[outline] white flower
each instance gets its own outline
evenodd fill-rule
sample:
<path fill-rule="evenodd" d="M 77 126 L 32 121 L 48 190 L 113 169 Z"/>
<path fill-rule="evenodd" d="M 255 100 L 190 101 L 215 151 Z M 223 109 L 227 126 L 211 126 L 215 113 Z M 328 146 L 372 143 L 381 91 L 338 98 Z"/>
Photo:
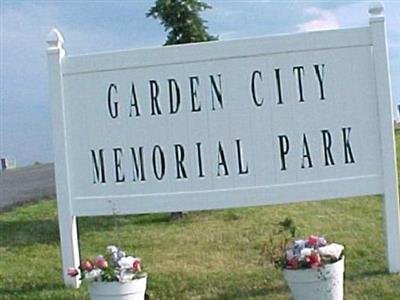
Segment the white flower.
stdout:
<path fill-rule="evenodd" d="M 109 245 L 108 247 L 107 245 L 107 250 L 109 253 L 113 253 L 118 252 L 118 248 L 117 247 L 113 245 Z"/>
<path fill-rule="evenodd" d="M 301 250 L 305 248 L 306 241 L 302 240 L 296 240 L 293 247 L 294 255 L 300 255 L 301 251 Z"/>
<path fill-rule="evenodd" d="M 126 256 L 126 253 L 121 250 L 117 247 L 113 245 L 109 245 L 107 248 L 107 252 L 110 253 L 114 262 L 118 263 L 118 262 L 121 258 Z"/>
<path fill-rule="evenodd" d="M 298 248 L 302 249 L 305 248 L 306 241 L 304 240 L 296 240 L 295 243 L 295 247 Z"/>
<path fill-rule="evenodd" d="M 318 242 L 319 247 L 322 247 L 327 245 L 327 242 L 325 238 L 323 237 L 319 237 Z"/>
<path fill-rule="evenodd" d="M 97 269 L 93 269 L 93 270 L 87 273 L 86 276 L 85 276 L 88 281 L 100 281 L 101 279 L 101 270 Z"/>
<path fill-rule="evenodd" d="M 137 258 L 130 256 L 126 257 L 123 257 L 119 259 L 118 264 L 122 269 L 131 269 L 133 267 L 133 263 L 137 260 Z"/>
<path fill-rule="evenodd" d="M 301 250 L 301 258 L 300 256 L 301 260 L 302 260 L 306 257 L 311 255 L 312 253 L 312 249 L 310 248 L 305 248 Z"/>
<path fill-rule="evenodd" d="M 344 249 L 344 246 L 339 244 L 332 243 L 332 244 L 322 247 L 319 248 L 319 251 L 320 255 L 327 256 L 331 256 L 337 258 L 335 259 L 339 259 L 339 258 L 342 253 Z"/>
<path fill-rule="evenodd" d="M 131 271 L 127 270 L 122 270 L 118 276 L 117 274 L 117 277 L 120 283 L 121 282 L 128 282 L 132 280 L 134 276 L 134 275 Z"/>

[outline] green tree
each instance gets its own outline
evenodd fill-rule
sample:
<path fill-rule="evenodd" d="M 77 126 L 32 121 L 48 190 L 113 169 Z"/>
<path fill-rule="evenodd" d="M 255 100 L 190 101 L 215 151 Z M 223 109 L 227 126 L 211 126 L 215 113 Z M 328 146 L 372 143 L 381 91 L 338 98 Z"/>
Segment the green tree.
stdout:
<path fill-rule="evenodd" d="M 154 6 L 150 8 L 146 15 L 148 17 L 152 17 L 155 19 L 159 19 L 164 28 L 168 33 L 167 39 L 164 45 L 182 44 L 217 40 L 217 37 L 207 33 L 206 21 L 200 17 L 200 12 L 204 11 L 212 7 L 206 3 L 196 0 L 156 0 Z"/>
<path fill-rule="evenodd" d="M 206 21 L 199 16 L 201 12 L 211 8 L 211 6 L 198 0 L 156 0 L 155 4 L 150 8 L 145 17 L 152 17 L 155 19 L 159 19 L 161 24 L 164 26 L 164 30 L 168 32 L 167 39 L 164 45 L 180 44 L 202 42 L 216 40 L 219 38 L 207 33 Z M 183 212 L 173 212 L 170 218 L 174 220 L 183 218 Z"/>

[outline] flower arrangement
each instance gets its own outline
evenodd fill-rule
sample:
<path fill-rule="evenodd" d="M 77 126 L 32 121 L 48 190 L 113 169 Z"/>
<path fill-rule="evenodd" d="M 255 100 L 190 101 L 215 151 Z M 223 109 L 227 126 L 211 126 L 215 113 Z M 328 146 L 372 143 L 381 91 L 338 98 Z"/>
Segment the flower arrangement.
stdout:
<path fill-rule="evenodd" d="M 297 240 L 288 248 L 284 254 L 285 268 L 290 269 L 313 268 L 318 268 L 327 264 L 333 263 L 341 259 L 343 255 L 344 250 L 344 246 L 339 244 L 333 243 L 329 244 L 324 237 L 319 237 L 314 235 L 310 235 L 306 240 Z"/>
<path fill-rule="evenodd" d="M 80 275 L 80 280 L 85 279 L 89 281 L 108 282 L 128 282 L 137 279 L 143 278 L 148 275 L 142 271 L 141 262 L 140 258 L 133 256 L 127 256 L 125 252 L 115 246 L 111 245 L 107 247 L 107 251 L 105 255 L 99 255 L 93 260 L 86 260 L 82 261 L 78 269 L 74 268 L 68 268 L 67 274 L 72 277 Z"/>
<path fill-rule="evenodd" d="M 278 224 L 278 229 L 273 230 L 268 239 L 264 244 L 262 248 L 261 255 L 265 258 L 277 268 L 282 269 L 292 269 L 319 268 L 327 264 L 330 264 L 338 261 L 344 256 L 344 246 L 336 243 L 328 243 L 326 239 L 322 237 L 311 235 L 306 239 L 295 240 L 296 228 L 292 220 L 288 218 Z"/>

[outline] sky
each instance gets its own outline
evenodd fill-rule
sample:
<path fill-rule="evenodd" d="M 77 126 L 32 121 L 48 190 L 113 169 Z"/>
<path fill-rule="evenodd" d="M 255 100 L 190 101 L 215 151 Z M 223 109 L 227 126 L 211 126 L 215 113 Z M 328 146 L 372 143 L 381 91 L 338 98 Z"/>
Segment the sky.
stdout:
<path fill-rule="evenodd" d="M 0 0 L 1 9 L 0 26 L 0 75 L 1 79 L 0 100 L 0 156 L 15 158 L 19 167 L 38 162 L 44 163 L 53 161 L 52 133 L 49 105 L 46 49 L 46 38 L 51 28 L 56 27 L 62 32 L 65 42 L 64 46 L 68 55 L 73 55 L 136 48 L 161 46 L 166 38 L 166 34 L 157 20 L 145 17 L 146 13 L 153 4 L 155 0 L 131 1 L 16 1 Z M 218 36 L 220 41 L 248 37 L 254 37 L 328 29 L 368 26 L 368 7 L 371 1 L 301 1 L 203 0 L 211 5 L 212 9 L 203 13 L 202 17 L 208 21 L 209 34 Z M 400 103 L 400 0 L 384 1 L 388 38 L 393 97 L 394 103 Z"/>

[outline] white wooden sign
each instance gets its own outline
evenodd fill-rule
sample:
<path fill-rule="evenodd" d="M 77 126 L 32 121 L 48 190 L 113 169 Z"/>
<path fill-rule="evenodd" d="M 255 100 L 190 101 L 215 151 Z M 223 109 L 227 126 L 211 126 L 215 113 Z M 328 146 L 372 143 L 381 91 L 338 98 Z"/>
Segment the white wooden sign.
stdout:
<path fill-rule="evenodd" d="M 370 27 L 316 32 L 263 38 L 135 50 L 80 56 L 64 56 L 62 36 L 55 29 L 51 32 L 48 42 L 50 85 L 54 133 L 57 192 L 64 270 L 79 263 L 76 217 L 81 216 L 196 210 L 284 203 L 376 194 L 384 194 L 389 271 L 400 272 L 400 235 L 396 169 L 387 52 L 382 7 L 371 7 Z"/>

